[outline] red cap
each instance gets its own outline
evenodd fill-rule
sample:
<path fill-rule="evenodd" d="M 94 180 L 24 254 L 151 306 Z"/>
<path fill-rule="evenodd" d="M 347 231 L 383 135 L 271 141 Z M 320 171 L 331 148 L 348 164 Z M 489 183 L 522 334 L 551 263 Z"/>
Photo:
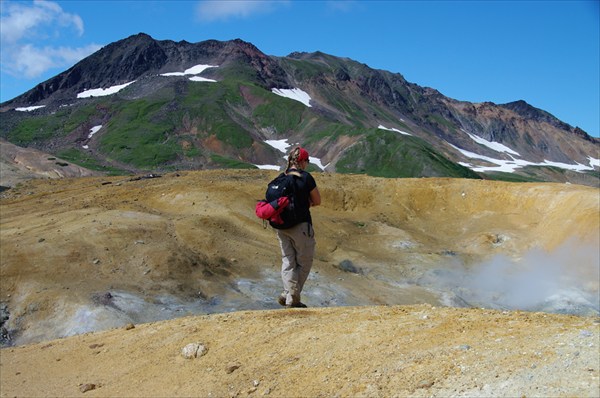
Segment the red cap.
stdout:
<path fill-rule="evenodd" d="M 309 155 L 307 151 L 303 148 L 300 147 L 299 151 L 298 160 L 299 161 L 308 161 L 309 159 Z"/>

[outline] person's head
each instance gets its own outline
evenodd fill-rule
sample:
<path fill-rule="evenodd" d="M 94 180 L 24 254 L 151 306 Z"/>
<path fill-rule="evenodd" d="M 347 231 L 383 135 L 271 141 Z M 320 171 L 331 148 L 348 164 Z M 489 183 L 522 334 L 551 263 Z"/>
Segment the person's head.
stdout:
<path fill-rule="evenodd" d="M 305 149 L 300 147 L 296 147 L 289 153 L 288 158 L 288 164 L 287 169 L 294 168 L 305 170 L 309 163 L 309 154 Z"/>

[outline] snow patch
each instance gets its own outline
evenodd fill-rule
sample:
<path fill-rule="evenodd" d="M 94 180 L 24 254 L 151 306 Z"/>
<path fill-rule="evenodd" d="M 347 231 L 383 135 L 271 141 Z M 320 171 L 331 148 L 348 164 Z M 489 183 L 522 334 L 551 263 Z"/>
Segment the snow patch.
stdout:
<path fill-rule="evenodd" d="M 551 166 L 573 171 L 580 172 L 594 170 L 596 159 L 589 157 L 590 161 L 590 166 L 586 166 L 579 163 L 569 164 L 546 160 L 542 163 L 537 163 L 519 159 L 516 159 L 510 155 L 512 159 L 511 160 L 497 159 L 467 151 L 450 144 L 454 148 L 460 152 L 465 156 L 472 159 L 480 159 L 494 164 L 497 166 L 476 166 L 463 162 L 458 163 L 477 172 L 481 172 L 496 171 L 513 173 L 516 169 L 528 166 Z"/>
<path fill-rule="evenodd" d="M 259 169 L 266 170 L 277 170 L 277 171 L 281 169 L 281 167 L 276 165 L 259 165 L 255 164 L 254 166 L 258 167 Z"/>
<path fill-rule="evenodd" d="M 264 142 L 269 145 L 279 150 L 284 153 L 287 153 L 287 149 L 293 144 L 288 144 L 288 139 L 283 139 L 281 140 L 265 140 Z"/>
<path fill-rule="evenodd" d="M 217 82 L 216 80 L 205 78 L 198 76 L 194 76 L 188 79 L 191 81 L 202 82 Z"/>
<path fill-rule="evenodd" d="M 90 129 L 90 133 L 88 135 L 88 139 L 91 139 L 94 134 L 99 131 L 102 127 L 102 125 L 98 125 L 96 126 L 95 126 Z"/>
<path fill-rule="evenodd" d="M 38 106 L 22 107 L 15 108 L 15 111 L 25 112 L 29 112 L 38 109 L 46 107 L 44 106 L 46 105 L 42 105 Z"/>
<path fill-rule="evenodd" d="M 207 65 L 199 64 L 187 69 L 183 72 L 173 72 L 160 74 L 160 76 L 178 76 L 195 75 L 199 75 L 205 70 L 209 68 L 215 68 L 219 66 L 213 65 Z M 190 81 L 201 82 L 216 82 L 216 80 L 205 78 L 198 76 L 193 76 L 189 78 Z"/>
<path fill-rule="evenodd" d="M 559 162 L 555 162 L 547 160 L 544 160 L 544 163 L 540 163 L 536 165 L 545 166 L 551 166 L 578 172 L 582 172 L 588 170 L 594 170 L 593 165 L 592 167 L 586 166 L 576 162 L 574 165 Z"/>
<path fill-rule="evenodd" d="M 475 135 L 469 133 L 465 131 L 465 132 L 472 140 L 493 150 L 499 152 L 504 152 L 516 155 L 521 156 L 519 153 L 500 143 L 491 141 L 491 142 L 484 139 Z"/>
<path fill-rule="evenodd" d="M 187 69 L 183 72 L 175 72 L 160 74 L 160 76 L 175 76 L 196 75 L 201 74 L 203 71 L 209 68 L 214 68 L 219 66 L 211 65 L 205 65 L 199 64 Z M 213 81 L 215 80 L 210 80 L 206 79 L 209 81 Z"/>
<path fill-rule="evenodd" d="M 320 159 L 321 158 L 309 157 L 310 162 L 314 164 L 322 170 L 326 170 L 324 169 L 329 166 L 330 163 L 323 165 Z"/>
<path fill-rule="evenodd" d="M 596 167 L 600 167 L 600 159 L 596 159 L 591 157 L 592 156 L 588 156 L 589 163 L 591 168 Z"/>
<path fill-rule="evenodd" d="M 309 94 L 298 88 L 290 89 L 281 89 L 273 88 L 272 91 L 274 94 L 294 100 L 298 101 L 302 103 L 308 107 L 311 107 L 310 102 L 312 100 Z"/>
<path fill-rule="evenodd" d="M 391 131 L 397 132 L 401 134 L 411 136 L 411 134 L 397 129 L 395 128 L 388 128 L 382 125 L 379 125 L 378 128 L 379 129 Z"/>
<path fill-rule="evenodd" d="M 84 98 L 93 97 L 106 96 L 114 94 L 118 92 L 136 81 L 135 81 L 130 82 L 120 85 L 113 86 L 105 89 L 103 88 L 99 88 L 87 90 L 77 94 L 77 98 Z"/>
<path fill-rule="evenodd" d="M 99 131 L 102 127 L 102 125 L 98 125 L 91 128 L 87 138 L 88 138 L 88 140 L 92 138 L 95 133 Z M 90 146 L 86 145 L 81 146 L 85 149 L 89 149 L 89 147 Z"/>

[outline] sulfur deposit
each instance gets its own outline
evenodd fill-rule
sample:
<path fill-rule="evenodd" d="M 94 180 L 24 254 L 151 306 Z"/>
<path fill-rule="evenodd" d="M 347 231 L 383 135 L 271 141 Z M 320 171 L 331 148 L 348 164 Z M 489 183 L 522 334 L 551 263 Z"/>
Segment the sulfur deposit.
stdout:
<path fill-rule="evenodd" d="M 312 210 L 318 245 L 313 271 L 304 291 L 308 309 L 281 309 L 275 301 L 280 290 L 278 245 L 274 233 L 254 216 L 254 206 L 274 172 L 258 171 L 205 171 L 136 176 L 96 177 L 27 181 L 1 193 L 0 266 L 4 345 L 0 358 L 1 396 L 249 396 L 597 396 L 599 385 L 598 260 L 600 194 L 596 188 L 564 184 L 524 184 L 454 179 L 390 179 L 315 173 L 324 204 Z M 190 343 L 203 344 L 203 355 L 185 359 L 181 351 Z"/>

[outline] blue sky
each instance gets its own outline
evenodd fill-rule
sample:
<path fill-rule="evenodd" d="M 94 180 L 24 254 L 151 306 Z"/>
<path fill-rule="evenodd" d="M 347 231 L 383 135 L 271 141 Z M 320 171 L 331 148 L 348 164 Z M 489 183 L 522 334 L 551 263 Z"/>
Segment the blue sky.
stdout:
<path fill-rule="evenodd" d="M 268 55 L 283 56 L 295 51 L 318 51 L 355 60 L 374 68 L 402 74 L 408 81 L 433 88 L 454 99 L 475 102 L 491 101 L 500 104 L 521 99 L 552 114 L 568 124 L 580 127 L 593 136 L 600 136 L 600 12 L 599 1 L 275 1 L 129 1 L 125 0 L 15 1 L 1 0 L 1 49 L 0 101 L 9 100 L 70 67 L 102 46 L 140 32 L 146 33 L 159 40 L 198 42 L 210 39 L 227 40 L 238 38 L 252 43 Z"/>

